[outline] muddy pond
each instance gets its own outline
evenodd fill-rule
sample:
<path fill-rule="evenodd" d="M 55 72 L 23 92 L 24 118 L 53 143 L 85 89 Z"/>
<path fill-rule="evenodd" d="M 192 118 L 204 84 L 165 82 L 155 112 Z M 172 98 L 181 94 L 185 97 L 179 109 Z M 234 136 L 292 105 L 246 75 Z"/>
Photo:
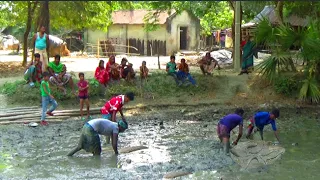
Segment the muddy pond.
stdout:
<path fill-rule="evenodd" d="M 72 119 L 60 124 L 51 124 L 46 127 L 39 126 L 34 128 L 19 124 L 6 125 L 0 126 L 0 179 L 126 179 L 131 180 L 145 179 L 149 180 L 156 179 L 162 179 L 166 173 L 174 171 L 187 171 L 193 173 L 175 179 L 224 179 L 228 180 L 241 179 L 298 179 L 319 179 L 318 171 L 320 167 L 320 153 L 317 146 L 320 141 L 320 117 L 315 110 L 308 109 L 296 110 L 295 108 L 282 110 L 281 116 L 277 122 L 283 146 L 286 150 L 280 159 L 273 164 L 254 169 L 244 171 L 228 156 L 223 153 L 216 134 L 216 125 L 220 117 L 233 111 L 233 109 L 216 110 L 212 107 L 204 107 L 201 111 L 193 108 L 180 110 L 160 109 L 129 114 L 127 118 L 129 122 L 129 129 L 119 137 L 119 148 L 142 145 L 149 148 L 125 154 L 114 155 L 111 145 L 105 143 L 105 139 L 101 138 L 103 151 L 101 157 L 97 158 L 82 150 L 70 158 L 65 155 L 77 144 L 81 129 L 84 122 L 77 119 Z M 270 127 L 265 127 L 265 141 L 276 141 Z M 254 110 L 246 113 L 247 118 Z M 259 139 L 257 133 L 254 138 Z M 248 141 L 243 138 L 239 141 Z"/>

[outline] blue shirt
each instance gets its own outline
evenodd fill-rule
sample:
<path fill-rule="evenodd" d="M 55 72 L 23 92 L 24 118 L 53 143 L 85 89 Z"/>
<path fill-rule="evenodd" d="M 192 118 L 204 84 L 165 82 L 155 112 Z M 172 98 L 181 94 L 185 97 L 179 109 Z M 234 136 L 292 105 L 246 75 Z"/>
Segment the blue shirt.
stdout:
<path fill-rule="evenodd" d="M 259 129 L 263 130 L 264 126 L 270 124 L 272 125 L 272 129 L 275 131 L 277 130 L 276 125 L 276 124 L 275 120 L 271 119 L 270 118 L 270 113 L 268 112 L 259 112 L 254 115 L 255 124 Z"/>
<path fill-rule="evenodd" d="M 40 49 L 38 50 L 42 50 L 46 49 L 47 44 L 46 43 L 46 39 L 47 41 L 46 36 L 48 36 L 44 33 L 43 37 L 41 39 L 39 32 L 37 33 L 37 37 L 35 41 L 35 48 Z"/>
<path fill-rule="evenodd" d="M 222 118 L 219 122 L 221 124 L 227 126 L 230 131 L 234 128 L 239 125 L 243 125 L 243 119 L 240 115 L 236 114 L 230 114 Z"/>

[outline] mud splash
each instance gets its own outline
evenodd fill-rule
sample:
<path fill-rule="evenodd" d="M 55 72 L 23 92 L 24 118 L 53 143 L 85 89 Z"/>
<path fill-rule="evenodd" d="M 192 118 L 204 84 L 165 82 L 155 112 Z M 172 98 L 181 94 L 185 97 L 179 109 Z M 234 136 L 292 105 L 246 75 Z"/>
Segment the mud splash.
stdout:
<path fill-rule="evenodd" d="M 241 167 L 234 162 L 231 158 L 223 153 L 215 132 L 217 120 L 213 114 L 222 116 L 225 112 L 218 112 L 209 108 L 199 114 L 190 116 L 188 111 L 184 112 L 174 110 L 166 112 L 156 111 L 129 117 L 129 128 L 125 133 L 120 135 L 120 148 L 132 146 L 145 146 L 149 148 L 114 156 L 111 145 L 105 143 L 103 137 L 103 152 L 101 158 L 93 158 L 91 154 L 80 151 L 73 157 L 65 156 L 77 143 L 81 128 L 84 122 L 77 120 L 69 120 L 60 124 L 52 124 L 47 127 L 38 126 L 34 128 L 21 125 L 14 125 L 0 126 L 0 179 L 94 179 L 163 179 L 165 174 L 172 172 L 188 172 L 193 173 L 176 179 L 255 179 L 260 176 L 266 179 L 282 179 L 286 177 L 290 179 L 312 179 L 317 177 L 317 172 L 320 166 L 317 158 L 320 154 L 316 147 L 320 136 L 318 129 L 320 122 L 313 116 L 305 116 L 313 113 L 308 112 L 297 115 L 290 111 L 282 113 L 284 118 L 279 121 L 278 126 L 281 131 L 280 136 L 286 151 L 282 159 L 271 165 L 247 171 L 240 171 Z M 274 137 L 270 128 L 266 128 L 265 136 L 266 140 L 274 141 Z M 291 146 L 294 141 L 299 146 Z M 293 124 L 292 117 L 295 120 Z"/>

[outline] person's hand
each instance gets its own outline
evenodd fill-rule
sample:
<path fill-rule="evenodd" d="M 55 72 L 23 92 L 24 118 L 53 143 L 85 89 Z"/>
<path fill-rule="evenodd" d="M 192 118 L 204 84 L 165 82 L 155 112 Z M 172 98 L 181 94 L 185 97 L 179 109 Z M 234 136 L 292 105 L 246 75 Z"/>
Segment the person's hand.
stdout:
<path fill-rule="evenodd" d="M 237 145 L 237 141 L 235 141 L 231 144 L 233 145 Z"/>
<path fill-rule="evenodd" d="M 54 99 L 54 96 L 52 95 L 49 96 L 51 97 L 49 98 Z"/>

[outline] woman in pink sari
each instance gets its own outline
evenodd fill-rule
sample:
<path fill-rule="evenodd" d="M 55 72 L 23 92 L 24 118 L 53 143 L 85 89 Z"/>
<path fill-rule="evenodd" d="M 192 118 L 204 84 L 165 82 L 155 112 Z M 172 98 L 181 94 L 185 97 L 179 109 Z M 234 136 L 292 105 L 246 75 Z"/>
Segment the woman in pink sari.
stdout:
<path fill-rule="evenodd" d="M 104 67 L 104 61 L 102 60 L 99 61 L 99 65 L 96 69 L 95 74 L 95 80 L 96 78 L 99 82 L 99 83 L 104 85 L 105 86 L 106 86 L 109 80 L 109 74 Z"/>

